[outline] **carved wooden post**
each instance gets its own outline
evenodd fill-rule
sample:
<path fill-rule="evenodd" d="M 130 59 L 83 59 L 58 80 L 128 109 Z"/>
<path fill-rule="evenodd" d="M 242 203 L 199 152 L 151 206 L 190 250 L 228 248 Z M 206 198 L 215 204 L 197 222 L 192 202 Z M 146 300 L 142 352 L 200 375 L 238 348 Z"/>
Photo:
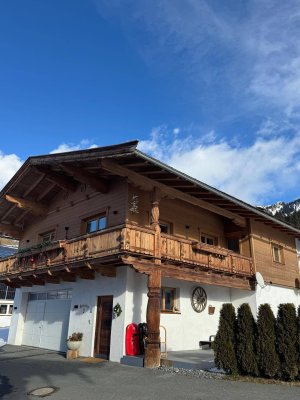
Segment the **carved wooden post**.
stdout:
<path fill-rule="evenodd" d="M 161 261 L 160 259 L 161 255 L 161 235 L 160 237 L 161 232 L 159 222 L 159 208 L 160 194 L 159 190 L 155 187 L 153 194 L 152 206 L 151 211 L 151 228 L 153 229 L 155 233 L 154 253 L 155 259 L 155 263 L 160 265 Z"/>
<path fill-rule="evenodd" d="M 160 366 L 160 357 L 161 353 L 160 348 L 160 301 L 161 279 L 161 273 L 160 268 L 152 272 L 148 276 L 148 298 L 147 313 L 146 318 L 148 329 L 148 335 L 146 339 L 146 344 L 144 362 L 144 367 L 149 368 L 155 368 Z"/>
<path fill-rule="evenodd" d="M 161 280 L 161 272 L 160 268 L 161 260 L 161 244 L 159 220 L 159 206 L 160 194 L 158 190 L 154 188 L 151 212 L 151 226 L 155 233 L 154 254 L 155 258 L 154 261 L 153 270 L 148 276 L 148 299 L 146 320 L 148 328 L 148 336 L 146 340 L 146 344 L 144 362 L 144 367 L 153 368 L 160 366 L 160 354 L 161 356 L 160 347 L 160 302 Z"/>

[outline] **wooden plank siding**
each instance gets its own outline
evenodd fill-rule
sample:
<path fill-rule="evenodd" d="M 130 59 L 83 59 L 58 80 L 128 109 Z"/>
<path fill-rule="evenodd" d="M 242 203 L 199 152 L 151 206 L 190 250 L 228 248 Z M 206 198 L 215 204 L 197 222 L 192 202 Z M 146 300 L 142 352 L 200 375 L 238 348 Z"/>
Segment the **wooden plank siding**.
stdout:
<path fill-rule="evenodd" d="M 300 279 L 299 270 L 297 262 L 297 256 L 294 237 L 279 231 L 258 221 L 251 220 L 251 234 L 253 246 L 253 250 L 255 259 L 256 271 L 260 272 L 263 276 L 265 281 L 288 287 L 295 287 L 295 280 Z M 283 253 L 283 263 L 278 263 L 273 260 L 272 249 L 272 243 L 282 247 Z"/>
<path fill-rule="evenodd" d="M 179 237 L 194 240 L 200 240 L 201 233 L 206 233 L 216 238 L 216 245 L 227 248 L 227 241 L 224 235 L 224 219 L 220 216 L 204 209 L 186 203 L 177 199 L 170 199 L 162 198 L 159 205 L 160 211 L 159 221 L 164 222 L 171 223 L 172 232 L 169 232 Z M 129 199 L 129 210 L 132 196 L 138 196 L 138 203 L 139 213 L 132 213 L 128 210 L 127 219 L 130 222 L 136 223 L 141 226 L 150 227 L 151 193 L 129 185 L 128 193 Z"/>
<path fill-rule="evenodd" d="M 55 229 L 55 240 L 64 240 L 66 235 L 65 227 L 68 226 L 68 238 L 76 237 L 84 233 L 82 223 L 83 220 L 89 217 L 103 212 L 107 212 L 107 226 L 114 226 L 125 222 L 127 190 L 127 185 L 125 180 L 118 180 L 111 183 L 109 194 L 104 194 L 94 191 L 89 187 L 85 187 L 85 185 L 80 185 L 78 190 L 73 193 L 60 192 L 48 207 L 50 211 L 46 217 L 42 218 L 32 218 L 32 224 L 25 226 L 24 232 L 20 241 L 20 248 L 24 248 L 29 247 L 39 242 L 39 234 Z"/>

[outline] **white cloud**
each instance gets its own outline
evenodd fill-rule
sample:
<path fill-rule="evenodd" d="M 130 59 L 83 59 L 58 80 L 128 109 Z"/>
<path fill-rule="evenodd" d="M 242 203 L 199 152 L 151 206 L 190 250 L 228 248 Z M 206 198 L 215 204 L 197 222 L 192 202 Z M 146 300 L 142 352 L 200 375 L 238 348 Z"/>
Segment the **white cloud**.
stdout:
<path fill-rule="evenodd" d="M 22 166 L 23 162 L 16 154 L 12 154 L 6 155 L 2 152 L 0 150 L 0 188 L 2 188 L 8 182 L 21 166 Z"/>
<path fill-rule="evenodd" d="M 296 188 L 300 187 L 299 166 L 300 150 L 299 146 L 300 136 L 297 132 L 293 136 L 267 137 L 257 137 L 253 143 L 247 146 L 240 146 L 221 139 L 213 143 L 200 139 L 196 140 L 191 137 L 185 138 L 180 144 L 180 139 L 175 137 L 167 139 L 167 128 L 164 127 L 161 135 L 159 127 L 153 130 L 150 140 L 140 141 L 139 148 L 143 151 L 149 152 L 154 156 L 195 178 L 249 203 L 254 204 L 263 204 L 267 202 L 280 199 L 283 193 Z"/>
<path fill-rule="evenodd" d="M 50 150 L 50 154 L 53 154 L 67 152 L 85 149 L 95 148 L 98 147 L 96 144 L 91 144 L 91 141 L 87 139 L 82 139 L 78 144 L 68 143 L 62 143 L 55 149 L 51 151 Z"/>
<path fill-rule="evenodd" d="M 149 2 L 134 0 L 128 2 L 105 0 L 93 0 L 102 16 L 118 21 L 145 61 L 152 66 L 154 65 L 166 73 L 172 72 L 191 82 L 194 90 L 198 86 L 197 97 L 207 105 L 210 99 L 223 105 L 227 116 L 226 104 L 232 99 L 235 103 L 235 117 L 241 108 L 246 112 L 250 109 L 254 112 L 261 113 L 262 108 L 274 111 L 274 107 L 289 116 L 294 115 L 300 107 L 300 44 L 299 40 L 300 30 L 300 5 L 298 0 L 251 0 L 247 2 L 232 2 L 225 6 L 223 1 L 187 0 L 183 2 L 179 0 L 154 0 Z"/>

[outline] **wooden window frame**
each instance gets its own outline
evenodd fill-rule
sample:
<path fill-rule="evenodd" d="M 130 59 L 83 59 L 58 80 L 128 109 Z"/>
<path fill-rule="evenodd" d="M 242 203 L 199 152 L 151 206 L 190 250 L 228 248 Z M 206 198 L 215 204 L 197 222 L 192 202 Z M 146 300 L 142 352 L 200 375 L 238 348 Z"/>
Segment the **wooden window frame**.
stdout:
<path fill-rule="evenodd" d="M 92 234 L 98 232 L 100 232 L 105 229 L 109 227 L 109 207 L 99 211 L 92 214 L 91 213 L 85 214 L 80 216 L 80 233 L 83 235 L 88 234 Z M 87 232 L 87 228 L 88 222 L 98 218 L 102 215 L 106 217 L 106 227 L 103 229 L 91 232 Z"/>
<path fill-rule="evenodd" d="M 159 220 L 159 225 L 161 228 L 161 224 L 162 225 L 167 227 L 167 232 L 162 232 L 161 230 L 161 233 L 169 235 L 173 235 L 173 223 L 163 220 Z"/>
<path fill-rule="evenodd" d="M 202 243 L 208 245 L 214 246 L 218 246 L 218 237 L 210 233 L 205 232 L 201 231 L 200 234 L 200 243 Z M 211 239 L 213 240 L 213 244 L 208 244 L 205 240 L 205 242 L 202 241 L 202 237 L 205 237 L 207 239 Z"/>
<path fill-rule="evenodd" d="M 271 251 L 272 259 L 273 263 L 283 265 L 285 264 L 284 254 L 283 250 L 283 246 L 277 243 L 271 243 Z M 279 260 L 276 260 L 275 253 L 274 249 L 276 248 L 277 250 L 278 248 Z"/>
<path fill-rule="evenodd" d="M 54 234 L 53 240 L 51 241 L 55 241 L 57 237 L 57 225 L 55 226 L 52 225 L 43 231 L 37 234 L 37 236 L 36 243 L 40 243 L 39 244 L 43 243 L 43 236 L 49 233 L 53 232 Z"/>
<path fill-rule="evenodd" d="M 173 287 L 162 286 L 161 289 L 161 303 L 160 305 L 161 313 L 170 314 L 176 314 L 180 313 L 178 305 L 178 289 Z M 166 309 L 165 306 L 165 292 L 166 290 L 170 290 L 173 291 L 173 305 L 172 310 Z"/>
<path fill-rule="evenodd" d="M 106 211 L 103 211 L 105 212 L 99 213 L 84 219 L 83 227 L 84 231 L 84 234 L 91 234 L 102 231 L 107 228 L 108 228 L 108 216 Z M 88 223 L 93 221 L 97 221 L 97 229 L 93 231 L 88 231 Z M 105 218 L 105 227 L 103 228 L 99 229 L 99 221 L 101 218 Z"/>

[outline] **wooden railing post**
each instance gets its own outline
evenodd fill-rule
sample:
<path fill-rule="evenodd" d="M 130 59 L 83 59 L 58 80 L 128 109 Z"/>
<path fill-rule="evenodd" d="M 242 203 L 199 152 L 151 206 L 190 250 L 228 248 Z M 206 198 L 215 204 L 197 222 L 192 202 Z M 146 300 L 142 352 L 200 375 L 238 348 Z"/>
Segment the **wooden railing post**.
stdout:
<path fill-rule="evenodd" d="M 153 194 L 152 206 L 151 211 L 151 228 L 154 230 L 155 234 L 154 251 L 155 261 L 156 265 L 161 263 L 161 231 L 159 223 L 159 210 L 160 194 L 159 190 L 155 187 Z"/>
<path fill-rule="evenodd" d="M 160 269 L 156 269 L 151 272 L 148 276 L 148 299 L 146 319 L 147 324 L 148 328 L 148 335 L 146 339 L 146 343 L 144 361 L 144 367 L 149 368 L 155 368 L 160 366 L 160 357 L 161 353 L 160 348 L 160 301 L 161 279 L 161 273 Z"/>

